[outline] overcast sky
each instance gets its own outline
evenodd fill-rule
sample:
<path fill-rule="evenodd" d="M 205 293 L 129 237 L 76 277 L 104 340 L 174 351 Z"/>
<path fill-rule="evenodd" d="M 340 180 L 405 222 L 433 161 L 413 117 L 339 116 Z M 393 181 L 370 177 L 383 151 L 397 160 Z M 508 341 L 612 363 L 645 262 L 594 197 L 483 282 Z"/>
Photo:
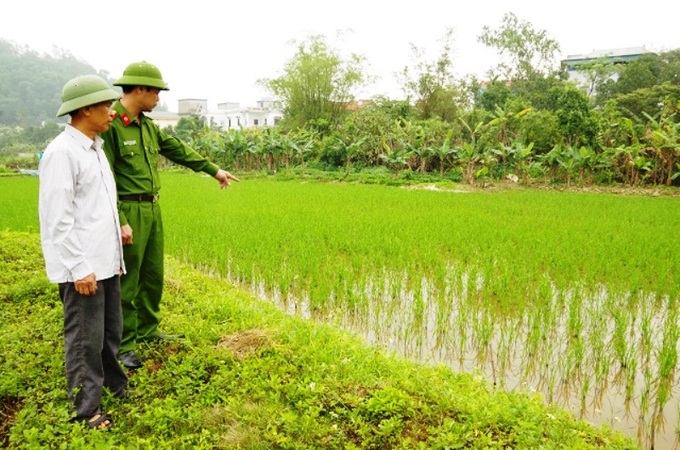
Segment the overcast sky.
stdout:
<path fill-rule="evenodd" d="M 354 0 L 331 2 L 304 0 L 266 0 L 246 1 L 192 0 L 176 2 L 153 0 L 99 2 L 95 0 L 18 0 L 3 3 L 0 15 L 0 37 L 42 53 L 53 53 L 54 48 L 63 49 L 116 79 L 130 62 L 145 60 L 158 66 L 171 90 L 160 95 L 171 111 L 177 111 L 177 100 L 183 98 L 206 98 L 212 110 L 220 102 L 240 102 L 242 106 L 253 106 L 256 100 L 269 94 L 255 83 L 260 78 L 276 78 L 296 51 L 291 42 L 303 42 L 309 35 L 320 34 L 343 55 L 355 53 L 366 57 L 368 71 L 378 81 L 362 94 L 367 97 L 378 94 L 400 99 L 402 93 L 394 74 L 415 63 L 410 44 L 427 49 L 435 56 L 439 54 L 442 38 L 448 28 L 453 29 L 453 65 L 458 75 L 475 74 L 481 76 L 500 61 L 496 53 L 476 41 L 484 26 L 499 28 L 504 14 L 511 12 L 561 44 L 559 58 L 601 50 L 643 46 L 652 51 L 662 51 L 680 48 L 680 2 L 667 0 L 645 3 L 635 3 L 606 0 L 573 0 L 569 2 L 538 2 L 534 0 L 495 0 L 458 2 L 451 0 L 382 1 Z"/>

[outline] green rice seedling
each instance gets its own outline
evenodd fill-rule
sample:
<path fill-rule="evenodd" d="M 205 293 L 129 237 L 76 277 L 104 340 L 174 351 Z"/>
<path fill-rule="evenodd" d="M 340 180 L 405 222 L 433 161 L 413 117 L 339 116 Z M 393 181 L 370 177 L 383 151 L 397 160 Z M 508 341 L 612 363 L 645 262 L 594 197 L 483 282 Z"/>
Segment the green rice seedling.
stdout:
<path fill-rule="evenodd" d="M 475 297 L 476 287 L 472 280 L 476 280 L 476 274 L 468 272 L 462 272 L 460 280 L 460 284 L 461 288 L 458 296 L 451 297 L 450 300 L 456 309 L 455 322 L 454 328 L 455 332 L 452 336 L 454 343 L 455 352 L 459 366 L 463 366 L 463 362 L 468 354 L 468 348 L 473 345 L 471 334 L 472 334 L 472 329 L 471 325 L 475 311 L 473 298 Z"/>
<path fill-rule="evenodd" d="M 602 325 L 597 327 L 589 327 L 587 335 L 587 345 L 589 349 L 589 363 L 590 369 L 593 375 L 595 386 L 601 386 L 606 382 L 609 371 L 609 366 L 610 355 L 605 351 L 606 345 L 605 341 L 606 337 L 607 328 Z M 599 318 L 598 312 L 591 312 L 594 318 Z"/>
<path fill-rule="evenodd" d="M 525 379 L 531 375 L 535 370 L 540 360 L 539 353 L 543 344 L 546 339 L 545 335 L 546 329 L 542 324 L 545 319 L 544 310 L 540 308 L 535 308 L 527 318 L 526 322 L 525 341 L 524 345 L 525 349 L 522 365 L 524 369 L 522 378 Z"/>
<path fill-rule="evenodd" d="M 491 345 L 494 338 L 495 330 L 494 317 L 487 311 L 481 309 L 475 317 L 473 324 L 473 329 L 475 333 L 475 342 L 477 353 L 476 357 L 479 364 L 483 365 L 488 362 L 493 362 L 494 350 Z"/>
<path fill-rule="evenodd" d="M 624 406 L 627 413 L 631 413 L 632 402 L 636 393 L 636 384 L 638 372 L 638 355 L 631 350 L 627 356 L 627 361 L 625 383 L 625 391 Z"/>
<path fill-rule="evenodd" d="M 580 386 L 580 417 L 586 417 L 589 409 L 588 405 L 590 396 L 590 377 L 584 379 Z"/>
<path fill-rule="evenodd" d="M 568 311 L 568 317 L 566 329 L 566 344 L 567 348 L 566 355 L 566 368 L 564 374 L 565 384 L 568 385 L 579 379 L 584 356 L 584 330 L 583 299 L 580 289 L 574 289 L 567 307 Z"/>
<path fill-rule="evenodd" d="M 653 427 L 653 421 L 648 420 L 650 413 L 650 408 L 652 405 L 653 397 L 651 399 L 653 387 L 653 374 L 651 370 L 644 369 L 643 374 L 643 385 L 641 389 L 638 411 L 639 420 L 638 435 L 639 442 L 645 442 L 644 435 L 649 432 L 649 427 L 651 422 L 651 427 Z"/>
<path fill-rule="evenodd" d="M 497 345 L 497 358 L 496 365 L 499 375 L 501 383 L 506 376 L 511 372 L 515 363 L 515 358 L 516 344 L 518 341 L 518 333 L 521 327 L 516 318 L 501 318 L 497 327 L 498 340 Z"/>
<path fill-rule="evenodd" d="M 651 304 L 644 301 L 640 303 L 640 340 L 639 338 L 640 345 L 638 350 L 639 352 L 639 358 L 642 363 L 641 368 L 646 369 L 651 362 L 652 358 L 653 345 L 652 338 L 652 325 L 653 311 Z"/>
<path fill-rule="evenodd" d="M 677 347 L 680 336 L 680 329 L 678 326 L 678 313 L 674 308 L 666 318 L 663 329 L 663 343 L 658 355 L 658 360 L 657 364 L 658 368 L 657 382 L 655 395 L 654 416 L 653 424 L 657 429 L 663 426 L 664 422 L 663 410 L 670 398 L 675 380 L 675 373 L 678 360 Z"/>
<path fill-rule="evenodd" d="M 622 381 L 622 376 L 626 369 L 627 358 L 628 350 L 627 315 L 625 310 L 615 307 L 611 311 L 612 317 L 614 324 L 613 328 L 612 345 L 619 366 L 614 379 L 615 384 Z"/>

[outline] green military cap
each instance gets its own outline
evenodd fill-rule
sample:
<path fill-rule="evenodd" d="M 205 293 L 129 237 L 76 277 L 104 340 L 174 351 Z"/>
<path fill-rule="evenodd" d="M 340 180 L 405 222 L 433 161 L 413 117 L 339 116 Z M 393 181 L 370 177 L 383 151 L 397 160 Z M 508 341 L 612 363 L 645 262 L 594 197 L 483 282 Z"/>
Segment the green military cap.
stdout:
<path fill-rule="evenodd" d="M 76 77 L 70 80 L 64 85 L 61 98 L 63 102 L 57 113 L 57 117 L 59 117 L 84 107 L 107 101 L 111 101 L 120 98 L 120 94 L 111 88 L 108 83 L 98 76 L 94 75 L 85 75 Z"/>
<path fill-rule="evenodd" d="M 126 67 L 122 77 L 113 83 L 116 86 L 144 86 L 157 88 L 163 90 L 167 90 L 169 89 L 167 85 L 163 80 L 160 70 L 155 66 L 145 61 L 131 63 L 131 64 Z"/>

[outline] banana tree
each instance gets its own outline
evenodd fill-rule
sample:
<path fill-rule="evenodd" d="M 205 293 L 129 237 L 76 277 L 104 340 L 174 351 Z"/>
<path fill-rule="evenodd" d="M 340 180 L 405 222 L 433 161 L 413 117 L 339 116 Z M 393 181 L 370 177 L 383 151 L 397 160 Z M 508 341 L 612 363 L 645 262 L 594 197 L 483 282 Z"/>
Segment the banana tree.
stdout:
<path fill-rule="evenodd" d="M 565 173 L 567 186 L 571 186 L 571 179 L 573 174 L 578 166 L 578 153 L 573 147 L 569 145 L 560 152 L 557 156 L 557 162 L 559 166 L 563 169 Z"/>
<path fill-rule="evenodd" d="M 227 159 L 228 155 L 231 155 L 235 169 L 238 170 L 242 169 L 241 164 L 245 164 L 247 167 L 247 161 L 241 161 L 248 156 L 248 149 L 250 142 L 241 130 L 230 129 L 220 134 L 220 145 L 224 152 L 224 159 L 223 163 L 227 166 Z"/>
<path fill-rule="evenodd" d="M 260 170 L 262 166 L 262 163 L 268 151 L 264 140 L 261 134 L 257 134 L 252 142 L 252 144 L 247 148 L 248 160 L 252 167 L 252 161 L 254 161 L 255 170 Z"/>
<path fill-rule="evenodd" d="M 674 168 L 680 159 L 680 124 L 675 122 L 673 115 L 666 116 L 662 116 L 658 121 L 643 111 L 643 115 L 648 119 L 648 125 L 651 131 L 646 135 L 646 140 L 651 146 L 658 160 L 659 172 L 660 172 L 659 179 L 651 180 L 655 183 L 663 183 L 667 185 L 672 185 Z"/>
<path fill-rule="evenodd" d="M 477 140 L 486 126 L 484 122 L 480 121 L 473 128 L 469 123 L 459 116 L 459 120 L 470 135 L 470 142 L 465 142 L 460 145 L 455 147 L 455 154 L 461 166 L 464 181 L 470 184 L 474 184 L 475 174 L 475 167 L 481 156 L 477 147 Z"/>
<path fill-rule="evenodd" d="M 439 164 L 439 172 L 440 176 L 443 176 L 445 164 L 447 159 L 453 152 L 451 141 L 453 130 L 449 130 L 447 134 L 445 139 L 438 145 L 433 145 L 428 147 L 428 153 L 433 157 L 437 159 Z"/>
<path fill-rule="evenodd" d="M 493 149 L 490 149 L 476 157 L 476 162 L 479 167 L 478 169 L 474 171 L 474 182 L 477 183 L 481 182 L 481 186 L 484 187 L 491 179 L 493 175 L 495 166 L 498 164 L 498 159 Z"/>
<path fill-rule="evenodd" d="M 592 148 L 586 146 L 582 146 L 572 154 L 575 161 L 575 165 L 579 173 L 579 179 L 582 184 L 585 180 L 585 174 L 588 173 L 589 181 L 592 181 L 595 168 L 598 162 L 598 156 Z"/>
<path fill-rule="evenodd" d="M 557 178 L 557 170 L 560 165 L 559 161 L 561 157 L 562 149 L 559 144 L 555 146 L 548 152 L 539 156 L 538 158 L 542 164 L 550 174 L 551 180 L 554 182 Z"/>
<path fill-rule="evenodd" d="M 647 158 L 643 155 L 638 155 L 633 158 L 633 164 L 636 169 L 634 173 L 633 185 L 637 185 L 646 180 L 653 168 L 653 162 Z"/>
<path fill-rule="evenodd" d="M 281 135 L 272 128 L 266 128 L 263 134 L 262 149 L 263 155 L 267 163 L 267 168 L 269 172 L 275 172 L 281 163 L 282 158 L 283 160 L 283 164 L 288 171 L 290 163 L 290 161 L 293 152 L 287 142 L 286 136 Z"/>
<path fill-rule="evenodd" d="M 463 181 L 469 184 L 474 184 L 475 180 L 477 162 L 480 160 L 481 156 L 473 144 L 468 142 L 466 142 L 457 147 L 456 145 L 455 152 L 457 159 L 461 166 L 463 177 Z"/>
<path fill-rule="evenodd" d="M 510 125 L 516 120 L 524 116 L 533 110 L 533 108 L 529 107 L 517 112 L 507 111 L 497 104 L 494 113 L 493 111 L 494 118 L 487 123 L 486 126 L 491 129 L 496 130 L 498 134 L 498 142 L 503 145 L 508 145 L 512 137 L 508 135 L 511 130 Z"/>
<path fill-rule="evenodd" d="M 525 183 L 528 182 L 531 172 L 532 167 L 532 163 L 535 163 L 531 159 L 532 151 L 535 144 L 532 142 L 525 146 L 519 141 L 515 141 L 513 145 L 514 150 L 514 154 L 515 166 L 520 172 Z"/>
<path fill-rule="evenodd" d="M 302 173 L 304 173 L 306 156 L 312 153 L 315 145 L 317 133 L 312 130 L 303 132 L 300 136 L 288 140 L 287 143 L 292 152 L 298 159 Z"/>
<path fill-rule="evenodd" d="M 407 164 L 410 170 L 417 166 L 420 173 L 424 172 L 426 168 L 428 153 L 428 149 L 425 145 L 425 131 L 421 123 L 403 122 L 403 126 L 398 129 L 397 138 L 397 144 L 399 148 L 403 149 L 403 154 L 408 155 Z"/>
<path fill-rule="evenodd" d="M 633 186 L 638 184 L 640 176 L 639 170 L 643 170 L 649 167 L 645 158 L 640 158 L 641 154 L 645 147 L 644 143 L 639 143 L 626 147 L 622 146 L 617 148 L 619 157 L 618 162 L 622 169 L 625 175 L 625 184 Z"/>
<path fill-rule="evenodd" d="M 357 155 L 359 155 L 361 149 L 364 143 L 367 139 L 367 137 L 363 137 L 358 140 L 353 141 L 348 145 L 346 145 L 345 150 L 346 157 L 344 166 L 345 170 L 345 178 L 349 176 L 349 170 L 350 172 L 352 162 L 354 161 Z"/>
<path fill-rule="evenodd" d="M 395 171 L 397 176 L 403 168 L 408 167 L 410 155 L 405 147 L 400 147 L 394 150 L 385 142 L 385 138 L 383 137 L 382 141 L 384 153 L 379 154 L 379 158 L 387 167 Z"/>

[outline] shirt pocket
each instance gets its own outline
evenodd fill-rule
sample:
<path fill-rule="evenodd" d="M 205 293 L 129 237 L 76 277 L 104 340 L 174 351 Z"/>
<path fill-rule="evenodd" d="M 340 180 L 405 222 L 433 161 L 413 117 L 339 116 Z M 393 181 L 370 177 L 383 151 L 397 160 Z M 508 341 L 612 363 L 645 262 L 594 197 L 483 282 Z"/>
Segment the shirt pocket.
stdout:
<path fill-rule="evenodd" d="M 151 140 L 145 143 L 145 148 L 148 156 L 149 162 L 152 168 L 156 168 L 158 165 L 159 156 L 160 152 L 160 147 L 156 141 Z"/>
<path fill-rule="evenodd" d="M 126 144 L 124 140 L 119 147 L 120 160 L 123 162 L 124 171 L 130 174 L 144 173 L 146 165 L 145 160 L 144 153 L 137 142 Z"/>
<path fill-rule="evenodd" d="M 119 149 L 121 158 L 127 161 L 131 161 L 135 158 L 139 158 L 142 156 L 142 152 L 137 144 L 130 144 L 123 141 Z"/>

